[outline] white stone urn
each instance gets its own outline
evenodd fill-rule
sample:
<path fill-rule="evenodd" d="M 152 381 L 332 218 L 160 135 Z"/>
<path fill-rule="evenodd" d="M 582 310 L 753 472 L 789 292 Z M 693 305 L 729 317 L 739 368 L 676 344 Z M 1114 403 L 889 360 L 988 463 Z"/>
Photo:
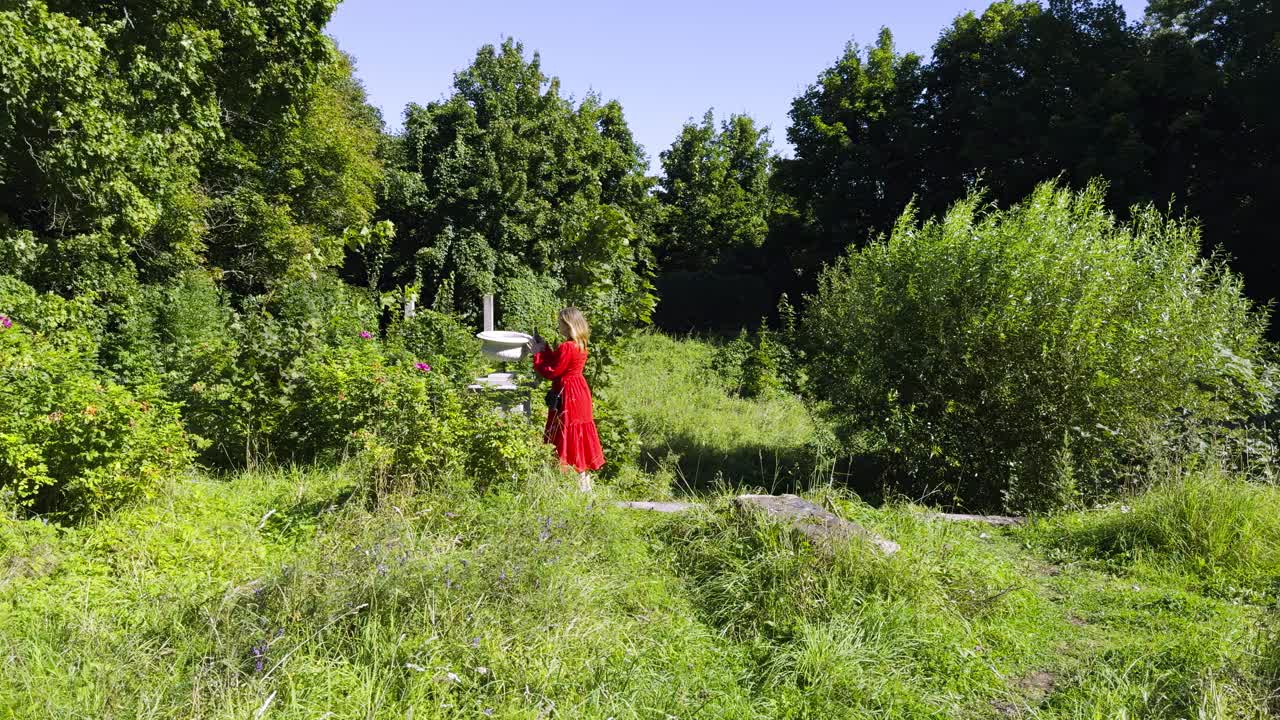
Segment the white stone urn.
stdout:
<path fill-rule="evenodd" d="M 475 336 L 482 341 L 481 352 L 485 357 L 498 362 L 509 362 L 521 360 L 524 356 L 527 344 L 533 339 L 530 335 L 521 332 L 492 330 L 479 333 Z"/>

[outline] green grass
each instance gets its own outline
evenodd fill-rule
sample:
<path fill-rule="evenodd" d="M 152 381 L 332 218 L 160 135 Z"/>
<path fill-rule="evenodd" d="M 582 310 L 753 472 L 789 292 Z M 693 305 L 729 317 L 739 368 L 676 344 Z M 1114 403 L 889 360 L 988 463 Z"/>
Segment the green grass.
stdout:
<path fill-rule="evenodd" d="M 649 471 L 670 473 L 678 488 L 699 490 L 728 486 L 758 487 L 781 492 L 812 484 L 824 471 L 822 434 L 800 399 L 784 394 L 757 402 L 731 396 L 710 366 L 716 348 L 708 342 L 693 339 L 679 340 L 651 332 L 634 339 L 622 350 L 607 393 L 619 408 L 634 418 L 643 441 L 642 463 Z"/>
<path fill-rule="evenodd" d="M 177 480 L 158 498 L 91 527 L 61 531 L 37 521 L 8 520 L 0 524 L 4 562 L 0 598 L 0 650 L 10 670 L 0 676 L 0 718 L 221 718 L 276 717 L 450 718 L 454 717 L 689 718 L 1263 717 L 1273 646 L 1265 630 L 1263 603 L 1199 592 L 1186 575 L 1099 561 L 1042 546 L 1044 527 L 1002 531 L 926 521 L 910 506 L 876 509 L 831 490 L 813 498 L 903 544 L 900 554 L 886 559 L 855 546 L 831 555 L 816 551 L 783 527 L 745 520 L 730 509 L 727 497 L 712 498 L 707 510 L 678 518 L 613 508 L 606 489 L 592 499 L 572 491 L 570 479 L 552 474 L 531 479 L 516 493 L 442 488 L 372 506 L 350 494 L 359 475 L 351 470 L 247 474 L 225 481 L 196 477 Z"/>
<path fill-rule="evenodd" d="M 703 493 L 706 509 L 678 517 L 617 509 L 609 486 L 588 497 L 574 491 L 572 478 L 551 471 L 480 494 L 464 479 L 445 479 L 413 496 L 368 501 L 359 464 L 336 468 L 174 478 L 157 497 L 91 525 L 71 529 L 0 515 L 0 718 L 661 718 L 1037 718 L 1059 720 L 1118 718 L 1268 718 L 1280 693 L 1280 643 L 1273 530 L 1280 492 L 1203 472 L 1173 480 L 1121 506 L 1044 518 L 1027 527 L 1006 529 L 924 520 L 914 505 L 873 506 L 827 485 L 808 497 L 902 544 L 900 553 L 885 558 L 856 545 L 833 553 L 818 551 L 786 528 L 737 514 L 726 491 Z M 631 387 L 648 443 L 663 438 L 665 417 L 700 438 L 705 463 L 733 453 L 736 443 L 797 447 L 804 438 L 752 419 L 805 415 L 790 399 L 750 404 L 696 389 L 695 361 L 708 355 L 707 345 L 645 338 L 627 356 L 645 367 L 623 365 L 619 387 Z M 659 388 L 681 386 L 687 397 L 664 400 Z"/>

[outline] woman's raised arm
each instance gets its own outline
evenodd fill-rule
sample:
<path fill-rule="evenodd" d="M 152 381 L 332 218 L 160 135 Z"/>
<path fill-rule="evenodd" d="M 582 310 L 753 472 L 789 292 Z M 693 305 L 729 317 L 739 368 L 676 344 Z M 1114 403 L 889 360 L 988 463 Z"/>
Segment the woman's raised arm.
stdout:
<path fill-rule="evenodd" d="M 533 369 L 542 377 L 553 380 L 561 376 L 568 370 L 570 353 L 563 351 L 569 343 L 564 341 L 554 350 L 545 349 L 533 355 Z"/>

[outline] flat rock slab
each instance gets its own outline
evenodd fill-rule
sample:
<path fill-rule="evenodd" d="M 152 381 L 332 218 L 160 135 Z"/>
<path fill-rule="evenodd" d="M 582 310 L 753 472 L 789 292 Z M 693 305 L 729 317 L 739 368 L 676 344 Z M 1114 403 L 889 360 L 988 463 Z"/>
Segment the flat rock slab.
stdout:
<path fill-rule="evenodd" d="M 697 503 L 653 501 L 626 501 L 616 503 L 617 507 L 628 509 L 642 510 L 665 513 L 678 513 L 691 511 L 703 507 Z"/>
<path fill-rule="evenodd" d="M 901 548 L 898 544 L 880 537 L 858 524 L 840 517 L 823 508 L 796 495 L 787 494 L 778 496 L 770 495 L 740 495 L 733 502 L 741 509 L 759 509 L 769 517 L 784 521 L 790 524 L 817 544 L 826 545 L 858 539 L 869 543 L 886 555 L 894 554 Z"/>
<path fill-rule="evenodd" d="M 1026 517 L 1004 516 L 978 515 L 951 513 L 940 513 L 932 512 L 921 515 L 926 519 L 934 519 L 955 522 L 976 522 L 996 526 L 1014 526 L 1026 524 Z"/>

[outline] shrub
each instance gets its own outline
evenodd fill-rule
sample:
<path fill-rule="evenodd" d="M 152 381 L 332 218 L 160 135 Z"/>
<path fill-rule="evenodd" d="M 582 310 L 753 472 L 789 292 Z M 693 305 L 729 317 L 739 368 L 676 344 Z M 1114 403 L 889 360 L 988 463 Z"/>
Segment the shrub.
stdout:
<path fill-rule="evenodd" d="M 377 491 L 406 490 L 460 470 L 479 488 L 527 476 L 546 456 L 531 425 L 522 419 L 516 423 L 500 415 L 484 399 L 465 393 L 437 367 L 390 350 L 372 339 L 362 344 L 321 348 L 302 357 L 273 446 L 292 449 L 294 461 L 332 461 L 361 451 L 367 454 Z"/>
<path fill-rule="evenodd" d="M 401 348 L 410 355 L 433 366 L 458 383 L 471 382 L 481 371 L 483 366 L 479 341 L 473 332 L 454 316 L 430 310 L 418 310 L 414 317 L 395 321 L 388 331 L 388 342 Z"/>
<path fill-rule="evenodd" d="M 798 389 L 795 359 L 789 346 L 779 334 L 771 330 L 762 322 L 760 330 L 749 334 L 744 330 L 733 340 L 720 347 L 713 358 L 712 367 L 731 394 L 750 399 L 769 398 L 782 392 Z"/>
<path fill-rule="evenodd" d="M 25 315 L 6 315 L 0 322 L 0 486 L 20 507 L 73 520 L 100 514 L 140 496 L 148 495 L 165 475 L 179 471 L 190 463 L 191 453 L 175 404 L 165 401 L 156 387 L 129 389 L 104 377 L 91 360 L 95 344 L 84 332 L 67 331 L 65 337 L 33 332 L 25 326 Z M 54 309 L 71 303 L 49 302 Z"/>
<path fill-rule="evenodd" d="M 864 429 L 877 432 L 904 489 L 915 494 L 942 487 L 958 502 L 1035 510 L 1103 496 L 1140 477 L 1140 466 L 1158 455 L 1189 418 L 1204 427 L 1243 419 L 1269 405 L 1262 336 L 1266 318 L 1243 297 L 1241 283 L 1219 259 L 1201 259 L 1198 228 L 1191 222 L 1163 217 L 1153 208 L 1135 209 L 1131 223 L 1119 224 L 1103 207 L 1103 187 L 1098 183 L 1077 194 L 1045 183 L 1021 204 L 1005 211 L 980 209 L 977 193 L 953 206 L 943 219 L 918 224 L 913 209 L 903 213 L 889 238 L 852 251 L 824 273 L 802 321 L 809 359 L 809 388 L 847 438 Z"/>
<path fill-rule="evenodd" d="M 720 379 L 727 391 L 734 395 L 741 396 L 743 392 L 744 369 L 750 356 L 755 351 L 750 334 L 743 328 L 734 339 L 718 347 L 711 359 L 711 368 Z"/>
<path fill-rule="evenodd" d="M 184 403 L 184 416 L 190 430 L 204 440 L 203 462 L 222 467 L 250 467 L 270 457 L 309 455 L 310 449 L 297 450 L 275 443 L 292 432 L 281 424 L 302 410 L 292 405 L 293 387 L 305 373 L 300 358 L 329 348 L 356 347 L 369 343 L 378 332 L 378 310 L 366 293 L 325 274 L 312 280 L 283 283 L 269 294 L 247 298 L 233 312 L 211 279 L 190 274 L 155 292 L 157 334 L 166 357 L 164 378 L 171 394 Z"/>
<path fill-rule="evenodd" d="M 235 386 L 239 348 L 236 317 L 224 293 L 207 273 L 187 272 L 169 283 L 148 288 L 147 314 L 152 324 L 161 382 L 168 396 L 182 405 L 183 423 L 204 452 L 204 459 L 213 464 L 223 461 L 233 452 L 230 429 L 237 415 L 229 411 L 244 394 L 243 389 Z M 243 453 L 243 445 L 235 448 Z"/>
<path fill-rule="evenodd" d="M 595 394 L 593 398 L 593 412 L 600 440 L 606 460 L 606 464 L 599 474 L 602 478 L 616 479 L 629 468 L 635 468 L 639 462 L 642 443 L 634 421 L 631 416 L 620 410 L 608 398 L 607 392 Z"/>

